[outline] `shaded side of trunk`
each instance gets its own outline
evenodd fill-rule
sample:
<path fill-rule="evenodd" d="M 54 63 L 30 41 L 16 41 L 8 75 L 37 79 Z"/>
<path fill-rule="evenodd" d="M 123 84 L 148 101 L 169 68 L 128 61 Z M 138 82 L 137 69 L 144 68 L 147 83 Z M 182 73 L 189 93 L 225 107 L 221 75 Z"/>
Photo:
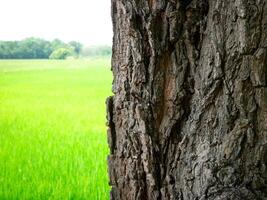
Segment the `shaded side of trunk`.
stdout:
<path fill-rule="evenodd" d="M 261 0 L 112 0 L 112 12 L 114 32 L 112 66 L 114 77 L 113 88 L 114 96 L 107 99 L 108 124 L 109 128 L 108 133 L 110 152 L 108 160 L 111 189 L 111 199 L 152 200 L 174 199 L 178 200 L 213 199 L 267 199 L 267 1 Z"/>

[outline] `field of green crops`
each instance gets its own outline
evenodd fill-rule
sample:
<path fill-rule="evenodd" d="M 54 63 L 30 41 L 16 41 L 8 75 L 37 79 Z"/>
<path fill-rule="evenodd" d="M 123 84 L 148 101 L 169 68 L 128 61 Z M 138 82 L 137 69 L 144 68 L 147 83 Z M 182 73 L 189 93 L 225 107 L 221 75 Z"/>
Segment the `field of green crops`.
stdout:
<path fill-rule="evenodd" d="M 68 199 L 77 200 L 86 199 L 93 200 L 108 199 L 109 191 L 106 160 L 108 152 L 105 122 L 105 98 L 111 94 L 111 86 L 112 78 L 109 59 L 93 59 L 91 60 L 68 60 L 62 61 L 40 60 L 0 60 L 0 200 L 26 200 L 53 199 L 63 200 Z"/>

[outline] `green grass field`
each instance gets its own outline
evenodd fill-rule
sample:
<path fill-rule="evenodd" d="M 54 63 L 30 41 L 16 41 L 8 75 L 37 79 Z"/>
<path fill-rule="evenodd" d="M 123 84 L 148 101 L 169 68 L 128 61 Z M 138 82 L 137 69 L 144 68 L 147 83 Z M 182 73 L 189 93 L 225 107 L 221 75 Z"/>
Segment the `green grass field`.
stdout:
<path fill-rule="evenodd" d="M 60 61 L 38 60 L 0 60 L 0 200 L 20 200 L 29 199 L 33 200 L 46 199 L 58 199 L 62 200 L 69 199 L 88 199 L 92 200 L 103 199 L 108 199 L 109 193 L 106 159 L 108 152 L 105 122 L 105 98 L 111 94 L 111 86 L 112 78 L 109 59 L 96 59 L 92 60 L 72 60 Z"/>

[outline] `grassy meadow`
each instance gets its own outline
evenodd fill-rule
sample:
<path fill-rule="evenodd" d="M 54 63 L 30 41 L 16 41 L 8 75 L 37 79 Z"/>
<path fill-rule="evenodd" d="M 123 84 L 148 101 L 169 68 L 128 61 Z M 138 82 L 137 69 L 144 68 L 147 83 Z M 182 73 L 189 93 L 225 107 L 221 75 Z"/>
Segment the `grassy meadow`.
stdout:
<path fill-rule="evenodd" d="M 0 60 L 0 200 L 26 200 L 53 199 L 63 200 L 67 199 L 78 200 L 100 200 L 108 199 L 109 191 L 106 161 L 108 150 L 106 137 L 105 116 L 105 98 L 111 94 L 111 86 L 112 78 L 109 59 L 94 59 L 90 60 L 65 60 L 61 61 L 45 60 Z"/>

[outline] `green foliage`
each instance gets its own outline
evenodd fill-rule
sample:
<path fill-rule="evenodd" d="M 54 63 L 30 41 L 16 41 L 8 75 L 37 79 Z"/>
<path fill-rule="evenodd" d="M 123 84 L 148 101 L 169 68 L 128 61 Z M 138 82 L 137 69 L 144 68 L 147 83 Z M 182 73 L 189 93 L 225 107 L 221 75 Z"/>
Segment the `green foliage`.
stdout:
<path fill-rule="evenodd" d="M 112 80 L 112 76 L 109 70 L 110 59 L 102 60 L 13 60 L 15 61 L 5 60 L 0 61 L 0 100 L 1 104 L 0 115 L 0 199 L 65 199 L 104 200 L 108 199 L 109 191 L 106 161 L 108 150 L 106 139 L 105 114 L 105 108 L 104 104 L 106 96 L 111 94 L 110 89 Z"/>
<path fill-rule="evenodd" d="M 58 39 L 56 39 L 50 42 L 42 39 L 36 38 L 27 38 L 27 39 L 20 41 L 0 41 L 0 59 L 48 59 L 52 52 L 53 52 L 58 49 L 62 48 L 71 49 L 76 52 L 77 56 L 80 52 L 79 48 L 81 48 L 80 43 L 74 41 L 69 44 L 67 44 L 62 41 Z"/>
<path fill-rule="evenodd" d="M 112 53 L 112 47 L 105 45 L 101 46 L 97 46 L 83 47 L 82 44 L 76 41 L 72 41 L 68 43 L 64 43 L 64 42 L 58 39 L 54 39 L 52 42 L 37 38 L 28 38 L 21 41 L 0 41 L 0 59 L 49 59 L 47 58 L 54 59 L 64 59 L 69 56 L 80 57 L 80 56 L 85 57 L 110 57 Z"/>
<path fill-rule="evenodd" d="M 73 56 L 74 55 L 74 51 L 72 49 L 66 48 L 61 48 L 54 50 L 50 56 L 48 57 L 51 59 L 65 59 L 70 56 Z"/>
<path fill-rule="evenodd" d="M 81 52 L 82 48 L 82 44 L 78 42 L 74 41 L 70 41 L 72 42 L 69 42 L 69 46 L 73 48 L 74 51 L 78 56 Z"/>
<path fill-rule="evenodd" d="M 11 41 L 3 42 L 5 41 L 0 41 L 0 59 L 15 59 L 15 58 L 19 59 L 40 58 L 38 59 L 48 58 L 51 53 L 53 50 L 50 44 L 50 42 L 40 39 L 34 38 L 30 38 L 20 41 Z"/>
<path fill-rule="evenodd" d="M 55 50 L 60 48 L 64 48 L 68 47 L 68 45 L 62 41 L 58 39 L 54 39 L 51 43 L 52 48 Z"/>

